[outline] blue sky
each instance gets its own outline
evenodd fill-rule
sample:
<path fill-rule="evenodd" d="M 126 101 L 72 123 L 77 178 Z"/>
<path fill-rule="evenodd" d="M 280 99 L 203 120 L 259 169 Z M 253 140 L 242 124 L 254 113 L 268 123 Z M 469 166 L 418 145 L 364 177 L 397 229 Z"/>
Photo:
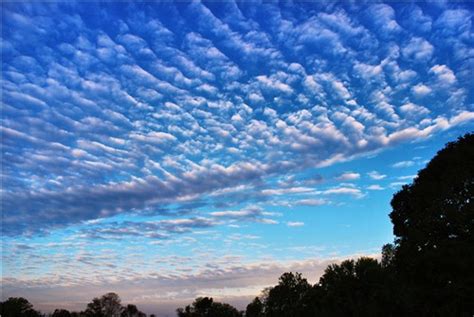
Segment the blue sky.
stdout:
<path fill-rule="evenodd" d="M 473 10 L 469 3 L 328 3 L 264 3 L 230 2 L 101 3 L 2 3 L 2 198 L 2 296 L 25 296 L 45 311 L 54 307 L 82 309 L 91 297 L 115 290 L 127 301 L 163 316 L 200 295 L 209 295 L 241 306 L 264 287 L 274 284 L 282 271 L 299 270 L 314 283 L 328 262 L 360 255 L 378 256 L 381 246 L 393 240 L 389 217 L 391 195 L 414 176 L 444 144 L 473 129 L 474 114 L 472 70 L 474 66 Z"/>

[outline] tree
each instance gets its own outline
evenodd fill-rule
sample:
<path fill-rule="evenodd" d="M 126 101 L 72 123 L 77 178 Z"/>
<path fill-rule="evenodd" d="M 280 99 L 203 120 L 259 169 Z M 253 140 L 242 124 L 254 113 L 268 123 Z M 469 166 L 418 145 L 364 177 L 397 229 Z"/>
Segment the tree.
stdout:
<path fill-rule="evenodd" d="M 247 308 L 247 316 L 316 316 L 320 317 L 359 316 L 474 316 L 474 302 L 471 297 L 474 292 L 474 175 L 474 134 L 467 134 L 456 141 L 448 144 L 428 163 L 427 167 L 420 171 L 412 184 L 404 186 L 391 200 L 392 210 L 390 216 L 394 225 L 395 243 L 383 245 L 381 263 L 372 258 L 361 258 L 356 261 L 350 260 L 328 266 L 318 283 L 312 287 L 298 274 L 287 273 L 283 274 L 277 286 L 264 290 L 262 310 L 257 297 Z"/>
<path fill-rule="evenodd" d="M 385 244 L 382 248 L 382 258 L 381 263 L 382 267 L 387 268 L 394 266 L 396 248 L 395 247 L 393 244 Z"/>
<path fill-rule="evenodd" d="M 363 257 L 356 261 L 352 260 L 346 260 L 338 264 L 333 264 L 327 267 L 323 275 L 313 289 L 313 297 L 314 305 L 312 310 L 314 315 L 323 316 L 396 316 L 400 315 L 398 309 L 394 303 L 397 301 L 392 288 L 390 271 L 386 269 L 375 259 Z"/>
<path fill-rule="evenodd" d="M 95 317 L 120 317 L 122 311 L 122 307 L 120 298 L 117 294 L 113 293 L 108 293 L 99 298 L 94 298 L 91 303 L 88 304 L 85 313 L 86 316 Z"/>
<path fill-rule="evenodd" d="M 0 316 L 5 317 L 40 317 L 41 315 L 39 312 L 33 309 L 33 305 L 26 299 L 21 297 L 17 298 L 13 297 L 9 297 L 6 301 L 0 303 Z"/>
<path fill-rule="evenodd" d="M 103 309 L 105 315 L 109 317 L 110 316 L 111 317 L 120 316 L 122 309 L 121 301 L 120 298 L 117 294 L 113 293 L 109 293 L 107 294 L 102 296 L 101 298 L 101 302 Z"/>
<path fill-rule="evenodd" d="M 424 169 L 420 171 L 412 184 L 403 186 L 401 190 L 395 194 L 391 202 L 392 210 L 390 217 L 393 223 L 396 238 L 395 265 L 400 277 L 411 291 L 411 302 L 407 303 L 417 315 L 474 315 L 474 302 L 471 297 L 474 292 L 474 276 L 472 272 L 474 262 L 474 134 L 467 134 L 454 142 L 448 143 L 444 149 L 440 150 Z"/>
<path fill-rule="evenodd" d="M 290 317 L 305 316 L 305 310 L 307 309 L 305 299 L 312 286 L 303 278 L 300 273 L 294 273 L 290 272 L 288 273 L 284 273 L 279 279 L 279 284 L 269 290 L 268 295 L 264 303 L 265 309 L 265 315 L 271 317 Z"/>
<path fill-rule="evenodd" d="M 92 302 L 88 304 L 86 309 L 84 313 L 87 317 L 105 317 L 102 307 L 101 302 L 99 298 L 93 298 Z"/>
<path fill-rule="evenodd" d="M 121 317 L 144 317 L 146 316 L 143 312 L 139 311 L 136 305 L 128 304 L 127 306 L 123 308 L 123 310 L 121 314 Z"/>
<path fill-rule="evenodd" d="M 264 305 L 259 298 L 260 297 L 255 297 L 255 298 L 251 303 L 247 305 L 245 315 L 245 317 L 263 317 L 264 315 Z"/>
<path fill-rule="evenodd" d="M 206 297 L 200 297 L 195 300 L 192 305 L 188 305 L 184 308 L 178 308 L 177 313 L 178 317 L 241 317 L 242 313 L 232 306 L 228 304 L 224 303 L 214 302 L 212 298 Z"/>
<path fill-rule="evenodd" d="M 52 317 L 71 317 L 71 313 L 67 310 L 63 309 L 56 309 L 51 316 Z"/>

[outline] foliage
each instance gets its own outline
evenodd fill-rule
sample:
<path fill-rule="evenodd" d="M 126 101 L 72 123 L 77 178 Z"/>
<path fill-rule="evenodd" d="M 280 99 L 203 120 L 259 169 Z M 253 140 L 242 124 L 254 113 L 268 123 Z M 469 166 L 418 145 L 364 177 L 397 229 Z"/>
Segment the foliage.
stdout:
<path fill-rule="evenodd" d="M 94 298 L 91 303 L 88 304 L 85 313 L 86 316 L 91 317 L 121 317 L 122 307 L 120 298 L 117 294 L 113 293 L 108 293 L 99 298 Z"/>
<path fill-rule="evenodd" d="M 363 316 L 395 316 L 391 309 L 393 300 L 390 293 L 390 275 L 377 260 L 370 258 L 360 258 L 356 261 L 352 260 L 346 260 L 339 264 L 330 265 L 325 271 L 324 275 L 320 279 L 319 283 L 314 286 L 315 292 L 318 296 L 315 310 L 322 316 L 346 316 L 350 315 Z"/>
<path fill-rule="evenodd" d="M 128 304 L 127 306 L 123 308 L 121 315 L 121 317 L 144 317 L 147 315 L 140 311 L 139 311 L 136 305 Z"/>
<path fill-rule="evenodd" d="M 195 300 L 191 305 L 187 305 L 184 309 L 178 307 L 177 312 L 178 317 L 238 317 L 242 316 L 242 313 L 232 306 L 228 304 L 224 303 L 214 302 L 212 298 L 206 297 L 200 297 Z"/>
<path fill-rule="evenodd" d="M 52 317 L 71 317 L 71 313 L 67 310 L 63 309 L 56 309 L 51 316 Z"/>
<path fill-rule="evenodd" d="M 263 317 L 264 315 L 264 305 L 260 299 L 258 298 L 260 297 L 256 297 L 251 303 L 247 305 L 245 315 L 245 317 Z"/>
<path fill-rule="evenodd" d="M 288 272 L 290 273 L 285 273 L 280 277 L 278 285 L 270 289 L 264 303 L 265 316 L 286 317 L 286 316 L 291 317 L 303 316 L 306 308 L 305 298 L 312 286 L 302 277 L 300 273 L 296 273 Z"/>
<path fill-rule="evenodd" d="M 390 268 L 393 267 L 395 258 L 395 254 L 396 250 L 395 246 L 392 244 L 385 244 L 382 248 L 382 256 L 381 263 L 382 267 L 386 268 Z"/>
<path fill-rule="evenodd" d="M 0 303 L 0 316 L 5 317 L 38 317 L 42 315 L 39 312 L 33 309 L 33 305 L 26 299 L 21 297 L 17 298 L 13 297 L 9 297 L 6 301 Z"/>
<path fill-rule="evenodd" d="M 438 152 L 423 170 L 419 171 L 418 176 L 411 185 L 405 185 L 391 200 L 392 210 L 390 216 L 394 226 L 394 233 L 396 237 L 395 265 L 400 278 L 406 283 L 411 292 L 410 309 L 418 314 L 439 315 L 468 315 L 474 313 L 474 302 L 471 297 L 474 292 L 474 275 L 472 271 L 474 262 L 474 134 L 467 134 L 456 141 L 447 144 L 445 148 Z"/>

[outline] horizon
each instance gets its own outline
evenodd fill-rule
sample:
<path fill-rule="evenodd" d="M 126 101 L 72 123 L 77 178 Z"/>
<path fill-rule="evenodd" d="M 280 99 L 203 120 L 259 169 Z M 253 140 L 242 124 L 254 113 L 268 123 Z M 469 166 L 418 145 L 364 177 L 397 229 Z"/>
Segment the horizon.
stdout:
<path fill-rule="evenodd" d="M 115 291 L 125 304 L 136 304 L 142 311 L 160 316 L 176 316 L 175 310 L 192 302 L 195 297 L 208 296 L 241 309 L 265 288 L 275 284 L 282 272 L 297 271 L 315 284 L 328 264 L 359 256 L 380 257 L 382 245 L 393 242 L 390 200 L 444 145 L 474 130 L 473 47 L 473 9 L 468 3 L 331 3 L 246 3 L 230 2 L 103 3 L 2 3 L 2 300 L 15 295 L 26 298 L 45 313 L 59 308 L 81 311 L 92 298 Z"/>

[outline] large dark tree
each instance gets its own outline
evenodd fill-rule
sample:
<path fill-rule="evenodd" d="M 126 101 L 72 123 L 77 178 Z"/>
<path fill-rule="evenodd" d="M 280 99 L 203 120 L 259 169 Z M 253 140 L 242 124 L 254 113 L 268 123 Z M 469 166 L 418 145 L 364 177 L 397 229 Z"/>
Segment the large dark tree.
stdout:
<path fill-rule="evenodd" d="M 279 284 L 269 290 L 268 295 L 264 302 L 265 308 L 265 316 L 274 317 L 291 317 L 306 316 L 305 313 L 307 309 L 306 304 L 306 298 L 312 286 L 302 277 L 300 273 L 294 273 L 290 272 L 288 273 L 284 273 L 279 279 Z"/>
<path fill-rule="evenodd" d="M 256 297 L 251 303 L 247 305 L 245 315 L 245 317 L 261 317 L 265 316 L 264 313 L 264 305 L 260 299 L 258 298 L 260 297 Z"/>
<path fill-rule="evenodd" d="M 84 311 L 84 315 L 86 315 L 88 317 L 105 317 L 101 303 L 100 299 L 98 298 L 93 298 L 92 302 L 88 303 L 87 306 L 86 310 Z"/>
<path fill-rule="evenodd" d="M 319 316 L 397 316 L 394 303 L 395 299 L 392 293 L 392 289 L 388 272 L 377 260 L 370 258 L 361 258 L 356 261 L 352 260 L 346 260 L 339 264 L 330 265 L 320 279 L 319 283 L 314 286 L 313 304 L 317 306 L 312 311 Z"/>
<path fill-rule="evenodd" d="M 120 298 L 117 294 L 113 293 L 108 293 L 99 298 L 94 298 L 91 303 L 88 304 L 85 313 L 86 316 L 91 317 L 120 317 L 122 311 L 122 307 Z"/>
<path fill-rule="evenodd" d="M 193 305 L 188 305 L 184 308 L 178 308 L 177 313 L 178 317 L 241 317 L 242 313 L 232 306 L 228 304 L 224 303 L 215 302 L 212 298 L 205 297 L 203 298 L 198 298 L 191 304 Z"/>
<path fill-rule="evenodd" d="M 474 265 L 474 134 L 467 134 L 454 142 L 448 143 L 444 149 L 440 150 L 424 169 L 420 171 L 411 185 L 406 185 L 393 197 L 391 204 L 393 209 L 390 216 L 394 226 L 394 233 L 396 237 L 395 266 L 411 293 L 407 305 L 418 315 L 472 316 L 474 312 L 474 275 L 473 271 Z"/>
<path fill-rule="evenodd" d="M 26 299 L 21 297 L 17 298 L 13 297 L 9 297 L 6 301 L 0 303 L 0 316 L 5 317 L 38 317 L 42 315 L 39 312 L 33 309 L 33 305 Z"/>

